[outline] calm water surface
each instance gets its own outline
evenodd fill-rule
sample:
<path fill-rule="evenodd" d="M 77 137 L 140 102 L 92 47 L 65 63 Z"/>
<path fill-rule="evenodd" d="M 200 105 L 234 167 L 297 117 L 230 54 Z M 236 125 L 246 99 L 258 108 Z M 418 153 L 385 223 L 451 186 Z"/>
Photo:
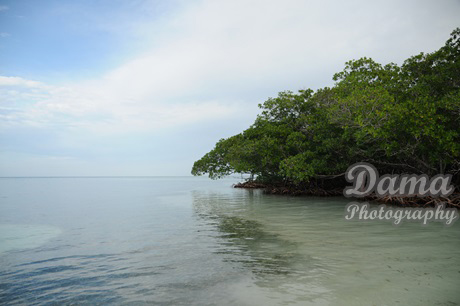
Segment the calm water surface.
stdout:
<path fill-rule="evenodd" d="M 212 181 L 205 178 L 153 177 L 145 178 L 0 178 L 0 304 L 134 304 L 187 305 L 460 305 L 460 221 L 448 228 L 436 223 L 426 227 L 405 223 L 397 228 L 386 222 L 349 222 L 344 220 L 344 207 L 349 201 L 344 198 L 324 198 L 269 196 L 257 191 L 230 188 L 235 179 Z"/>

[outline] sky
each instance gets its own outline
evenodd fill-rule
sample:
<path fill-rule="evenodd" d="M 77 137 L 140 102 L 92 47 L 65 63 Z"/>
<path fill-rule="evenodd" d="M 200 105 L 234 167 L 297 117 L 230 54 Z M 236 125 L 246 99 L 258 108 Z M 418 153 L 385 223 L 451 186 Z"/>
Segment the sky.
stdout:
<path fill-rule="evenodd" d="M 284 90 L 315 89 L 333 85 L 332 75 L 342 70 L 346 61 L 367 56 L 383 64 L 391 62 L 400 64 L 410 56 L 439 49 L 455 28 L 460 26 L 460 0 L 315 1 L 303 0 L 226 0 L 167 0 L 78 0 L 18 0 L 10 1 L 0 0 L 0 176 L 166 176 L 189 175 L 193 162 L 209 151 L 219 139 L 237 134 L 253 123 L 259 111 L 258 104 Z"/>

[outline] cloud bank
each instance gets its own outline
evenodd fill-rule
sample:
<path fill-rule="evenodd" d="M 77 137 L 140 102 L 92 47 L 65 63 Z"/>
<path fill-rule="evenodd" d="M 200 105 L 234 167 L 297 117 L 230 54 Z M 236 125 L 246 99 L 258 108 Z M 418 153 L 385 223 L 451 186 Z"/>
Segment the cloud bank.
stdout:
<path fill-rule="evenodd" d="M 324 87 L 332 84 L 331 78 L 333 73 L 341 70 L 345 61 L 367 56 L 384 63 L 393 62 L 401 63 L 405 58 L 423 51 L 428 52 L 438 49 L 457 25 L 460 6 L 459 1 L 346 1 L 238 1 L 199 1 L 191 3 L 177 2 L 177 8 L 163 16 L 133 27 L 132 45 L 141 46 L 136 54 L 96 77 L 68 83 L 25 79 L 20 75 L 0 76 L 0 126 L 9 153 L 34 154 L 32 147 L 14 145 L 7 139 L 19 130 L 28 130 L 31 138 L 36 130 L 45 130 L 51 135 L 61 134 L 54 146 L 71 146 L 72 138 L 80 142 L 82 133 L 91 134 L 91 138 L 108 137 L 115 139 L 120 135 L 156 134 L 182 138 L 180 131 L 198 129 L 203 133 L 217 121 L 226 122 L 227 126 L 219 126 L 223 136 L 246 127 L 257 114 L 257 104 L 281 90 Z M 209 139 L 202 141 L 208 146 L 217 140 L 210 134 Z M 106 28 L 117 21 L 99 20 Z M 129 15 L 122 22 L 137 18 Z M 192 153 L 193 158 L 200 155 L 201 151 Z M 181 169 L 178 173 L 188 173 L 189 169 Z M 151 5 L 150 1 L 143 1 L 143 5 Z M 185 148 L 171 147 L 171 151 Z M 134 40 L 141 37 L 144 43 Z M 49 156 L 55 154 L 50 148 Z"/>

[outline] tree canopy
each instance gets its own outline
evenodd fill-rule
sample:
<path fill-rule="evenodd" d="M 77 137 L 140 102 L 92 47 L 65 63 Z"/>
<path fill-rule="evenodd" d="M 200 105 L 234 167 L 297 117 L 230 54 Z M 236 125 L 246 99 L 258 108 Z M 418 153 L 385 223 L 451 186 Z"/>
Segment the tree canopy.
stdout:
<path fill-rule="evenodd" d="M 459 185 L 460 161 L 460 27 L 451 33 L 445 45 L 435 52 L 413 56 L 406 60 L 401 66 L 391 63 L 383 66 L 369 58 L 348 61 L 343 70 L 333 76 L 334 86 L 316 90 L 300 90 L 296 93 L 290 91 L 280 92 L 276 98 L 270 98 L 260 105 L 261 112 L 251 126 L 239 134 L 217 142 L 216 147 L 193 164 L 192 175 L 208 174 L 213 179 L 234 173 L 248 173 L 257 177 L 259 181 L 301 183 L 342 175 L 351 164 L 358 162 L 370 162 L 382 173 L 450 174 L 454 176 L 453 184 Z"/>

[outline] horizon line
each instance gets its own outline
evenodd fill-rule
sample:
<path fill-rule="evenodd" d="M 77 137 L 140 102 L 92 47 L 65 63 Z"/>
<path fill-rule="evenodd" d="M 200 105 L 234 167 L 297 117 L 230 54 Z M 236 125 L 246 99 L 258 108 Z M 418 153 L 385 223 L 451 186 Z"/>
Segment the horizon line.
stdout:
<path fill-rule="evenodd" d="M 0 176 L 0 178 L 114 178 L 118 177 L 121 178 L 126 177 L 124 178 L 130 177 L 134 178 L 135 177 L 193 177 L 193 175 L 78 175 L 74 176 L 70 175 L 43 175 L 39 176 Z"/>
<path fill-rule="evenodd" d="M 15 178 L 144 178 L 165 177 L 204 177 L 208 178 L 208 176 L 203 176 L 205 175 L 200 176 L 188 175 L 123 175 L 125 176 L 120 175 L 110 176 L 105 175 L 103 176 L 0 176 L 0 179 Z M 235 175 L 227 175 L 229 176 L 224 176 L 227 177 L 235 177 Z"/>

